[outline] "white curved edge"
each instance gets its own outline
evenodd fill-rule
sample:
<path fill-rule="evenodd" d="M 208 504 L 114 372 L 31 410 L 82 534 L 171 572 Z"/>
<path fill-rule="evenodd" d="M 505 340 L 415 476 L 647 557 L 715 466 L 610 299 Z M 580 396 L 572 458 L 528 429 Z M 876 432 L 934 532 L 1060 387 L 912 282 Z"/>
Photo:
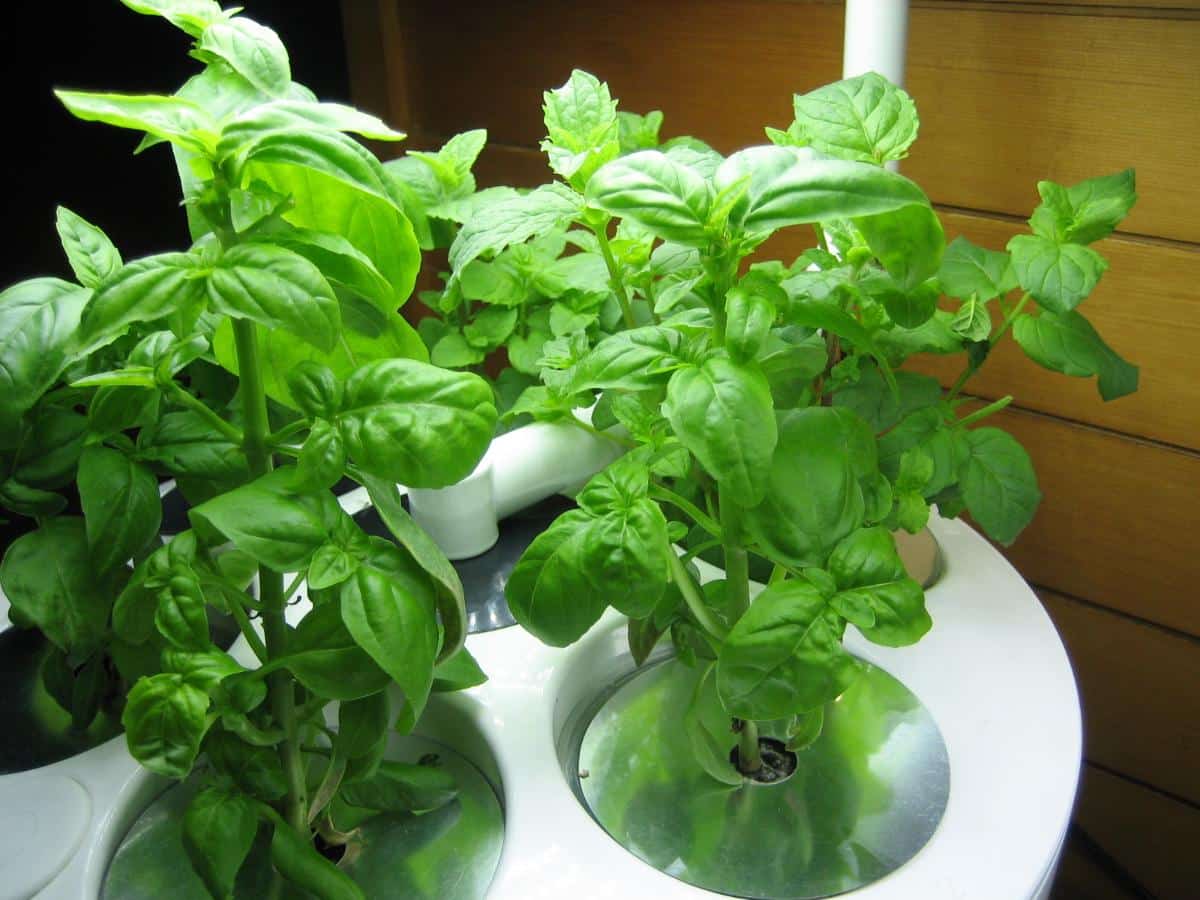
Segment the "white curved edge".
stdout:
<path fill-rule="evenodd" d="M 898 85 L 903 85 L 905 76 L 908 22 L 908 0 L 846 0 L 843 45 L 843 79 L 874 71 Z"/>

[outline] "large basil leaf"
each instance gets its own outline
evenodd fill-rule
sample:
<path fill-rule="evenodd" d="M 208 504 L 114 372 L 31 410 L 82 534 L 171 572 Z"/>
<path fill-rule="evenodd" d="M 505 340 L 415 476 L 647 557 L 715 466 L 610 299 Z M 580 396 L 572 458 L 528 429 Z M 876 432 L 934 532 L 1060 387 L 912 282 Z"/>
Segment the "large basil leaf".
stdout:
<path fill-rule="evenodd" d="M 486 382 L 473 374 L 449 371 L 411 360 L 392 359 L 372 362 L 356 370 L 346 382 L 343 408 L 336 420 L 351 459 L 368 473 L 419 488 L 443 487 L 461 480 L 472 471 L 490 443 L 497 419 L 493 392 Z"/>
<path fill-rule="evenodd" d="M 1132 208 L 1137 199 L 1134 170 L 1128 169 L 1114 175 L 1095 177 L 1066 188 L 1053 182 L 1043 181 L 1038 183 L 1038 189 L 1043 201 L 1029 220 L 1035 233 L 1058 242 L 1067 241 L 1080 244 L 1089 244 L 1110 234 Z"/>
<path fill-rule="evenodd" d="M 973 295 L 980 301 L 986 301 L 1011 291 L 1018 285 L 1010 256 L 1004 252 L 992 251 L 975 245 L 963 236 L 959 236 L 947 246 L 938 276 L 943 292 L 949 296 L 966 300 Z"/>
<path fill-rule="evenodd" d="M 1108 346 L 1088 320 L 1075 310 L 1064 313 L 1042 312 L 1036 316 L 1020 314 L 1013 323 L 1013 337 L 1029 357 L 1045 368 L 1071 376 L 1086 377 L 1098 374 L 1098 390 L 1106 402 L 1137 391 L 1139 368 L 1127 362 Z"/>
<path fill-rule="evenodd" d="M 244 244 L 231 249 L 218 260 L 208 279 L 208 293 L 212 309 L 234 317 L 249 319 L 268 328 L 281 328 L 328 353 L 334 348 L 341 329 L 341 314 L 332 290 L 318 268 L 301 255 L 281 247 L 264 244 Z"/>
<path fill-rule="evenodd" d="M 914 410 L 935 405 L 940 402 L 942 394 L 940 383 L 932 377 L 904 371 L 895 372 L 896 392 L 890 389 L 878 368 L 872 366 L 861 369 L 858 381 L 843 387 L 833 395 L 834 406 L 847 408 L 866 421 L 877 434 L 890 428 Z"/>
<path fill-rule="evenodd" d="M 180 674 L 162 673 L 138 681 L 129 693 L 122 718 L 130 753 L 140 763 L 152 772 L 172 778 L 182 778 L 191 771 L 208 725 L 206 715 L 210 700 L 203 691 L 187 683 Z"/>
<path fill-rule="evenodd" d="M 218 496 L 190 509 L 188 515 L 197 532 L 213 542 L 225 539 L 271 568 L 283 572 L 300 570 L 308 565 L 315 551 L 330 540 L 334 528 L 340 519 L 348 518 L 329 492 L 308 493 L 292 466 L 274 471 L 252 482 Z"/>
<path fill-rule="evenodd" d="M 287 668 L 304 687 L 319 696 L 334 700 L 350 701 L 377 693 L 386 687 L 391 678 L 357 643 L 343 622 L 338 603 L 328 603 L 313 607 L 289 637 L 287 655 L 269 664 L 274 668 Z"/>
<path fill-rule="evenodd" d="M 84 520 L 74 517 L 59 517 L 46 522 L 38 529 L 21 536 L 10 545 L 0 565 L 0 583 L 13 608 L 24 620 L 32 623 L 54 644 L 66 653 L 81 657 L 89 655 L 102 642 L 115 597 L 108 579 L 98 578 L 90 558 Z"/>
<path fill-rule="evenodd" d="M 418 526 L 401 504 L 400 497 L 394 483 L 368 476 L 362 481 L 380 517 L 396 540 L 435 583 L 440 622 L 443 630 L 442 646 L 438 659 L 439 663 L 455 655 L 464 644 L 466 633 L 466 613 L 464 592 L 458 574 L 443 552 L 422 528 Z"/>
<path fill-rule="evenodd" d="M 20 416 L 32 407 L 46 390 L 52 386 L 70 359 L 69 348 L 90 292 L 64 281 L 50 278 L 40 278 L 21 282 L 0 293 L 0 432 L 11 433 L 17 429 Z"/>
<path fill-rule="evenodd" d="M 225 481 L 245 480 L 249 475 L 244 453 L 240 447 L 216 430 L 199 414 L 190 409 L 164 414 L 155 425 L 142 429 L 138 437 L 138 455 L 141 460 L 158 464 L 172 474 L 178 476 L 188 476 Z"/>
<path fill-rule="evenodd" d="M 340 793 L 341 799 L 354 806 L 400 813 L 420 813 L 441 807 L 453 800 L 457 793 L 457 785 L 452 773 L 432 766 L 408 764 L 389 760 L 382 762 L 376 774 L 343 787 Z"/>
<path fill-rule="evenodd" d="M 886 529 L 877 526 L 858 530 L 839 543 L 830 556 L 827 569 L 836 582 L 838 591 L 831 600 L 832 607 L 857 626 L 868 639 L 885 646 L 903 646 L 915 643 L 933 626 L 924 604 L 924 594 L 920 585 L 909 576 L 896 550 L 894 539 Z"/>
<path fill-rule="evenodd" d="M 55 95 L 74 116 L 86 121 L 93 121 L 144 132 L 156 138 L 170 142 L 195 153 L 207 153 L 215 143 L 215 124 L 203 108 L 181 97 L 154 95 L 134 95 L 56 90 Z"/>
<path fill-rule="evenodd" d="M 201 312 L 204 299 L 205 271 L 202 261 L 190 253 L 171 252 L 143 258 L 127 264 L 101 286 L 84 310 L 80 321 L 77 342 L 82 353 L 108 343 L 126 331 L 130 325 L 137 322 L 158 320 L 170 316 L 173 329 L 189 330 Z"/>
<path fill-rule="evenodd" d="M 671 377 L 663 410 L 680 442 L 697 457 L 708 473 L 733 495 L 740 505 L 753 506 L 763 497 L 777 440 L 777 430 L 769 385 L 760 370 L 735 363 L 724 357 L 712 357 L 701 366 L 681 369 Z"/>
<path fill-rule="evenodd" d="M 246 18 L 236 18 L 226 21 L 214 22 L 204 29 L 196 43 L 196 54 L 206 61 L 220 59 L 256 88 L 266 94 L 277 97 L 285 96 L 291 81 L 290 67 L 287 52 L 281 40 L 273 30 Z"/>
<path fill-rule="evenodd" d="M 970 452 L 961 477 L 963 498 L 972 517 L 992 539 L 1004 544 L 1012 543 L 1032 518 L 1042 497 L 1029 455 L 1015 438 L 998 428 L 986 427 L 970 431 L 965 439 Z"/>
<path fill-rule="evenodd" d="M 682 338 L 678 331 L 660 326 L 645 326 L 618 332 L 603 339 L 572 368 L 568 389 L 572 394 L 583 390 L 608 389 L 642 390 L 660 385 L 668 379 L 670 369 L 678 365 Z"/>
<path fill-rule="evenodd" d="M 610 213 L 636 222 L 660 238 L 692 246 L 701 246 L 706 242 L 708 216 L 712 199 L 707 181 L 693 169 L 675 161 L 660 151 L 646 150 L 633 153 L 608 163 L 593 175 L 587 186 L 587 198 L 590 203 Z"/>
<path fill-rule="evenodd" d="M 347 760 L 357 759 L 370 753 L 378 742 L 385 738 L 390 722 L 390 710 L 386 692 L 382 691 L 356 700 L 341 702 L 338 707 L 338 728 L 334 746 L 337 753 Z"/>
<path fill-rule="evenodd" d="M 906 92 L 875 72 L 865 74 L 826 85 L 806 94 L 794 96 L 794 106 L 797 124 L 805 140 L 818 151 L 827 156 L 878 164 L 904 158 L 908 148 L 917 138 L 919 122 L 914 102 Z"/>
<path fill-rule="evenodd" d="M 104 232 L 67 208 L 60 206 L 56 212 L 56 227 L 69 263 L 79 282 L 85 287 L 93 289 L 121 268 L 122 262 L 120 254 Z"/>
<path fill-rule="evenodd" d="M 161 520 L 162 509 L 158 491 L 158 481 L 152 471 L 118 451 L 97 445 L 84 450 L 79 460 L 78 487 L 86 523 L 86 531 L 93 562 L 103 572 L 124 563 L 144 548 L 157 536 Z"/>
<path fill-rule="evenodd" d="M 732 716 L 754 720 L 772 720 L 798 714 L 832 701 L 845 690 L 859 673 L 859 664 L 842 647 L 843 623 L 820 592 L 808 582 L 795 580 L 768 586 L 754 601 L 724 641 L 717 657 L 716 684 L 721 703 Z"/>
<path fill-rule="evenodd" d="M 589 73 L 576 69 L 562 87 L 544 94 L 544 117 L 548 138 L 541 142 L 541 148 L 547 153 L 551 169 L 575 186 L 582 188 L 599 166 L 617 156 L 620 150 L 616 103 L 611 97 L 608 86 Z"/>
<path fill-rule="evenodd" d="M 563 228 L 575 220 L 582 212 L 583 198 L 562 184 L 549 184 L 540 187 L 526 194 L 503 195 L 476 210 L 463 226 L 450 248 L 449 259 L 455 273 L 461 273 L 468 264 L 484 253 L 498 253 L 510 245 L 522 243 L 532 237 Z"/>
<path fill-rule="evenodd" d="M 808 152 L 794 148 L 769 145 L 748 148 L 732 155 L 723 162 L 714 176 L 714 185 L 719 190 L 727 189 L 740 180 L 749 177 L 748 187 L 729 214 L 729 223 L 749 234 L 769 233 L 784 227 L 833 219 L 868 217 L 890 212 L 914 204 L 928 206 L 927 198 L 917 185 L 903 177 L 872 165 L 838 160 L 814 160 Z"/>
<path fill-rule="evenodd" d="M 1108 263 L 1095 251 L 1088 247 L 1076 244 L 1062 243 L 1036 235 L 1017 235 L 1010 240 L 1007 246 L 1020 286 L 1026 291 L 1044 308 L 1052 312 L 1063 313 L 1071 311 L 1091 293 L 1108 267 Z"/>
<path fill-rule="evenodd" d="M 823 566 L 834 545 L 861 525 L 865 514 L 865 502 L 860 481 L 870 476 L 875 456 L 866 448 L 873 443 L 869 430 L 863 435 L 865 424 L 843 408 L 813 407 L 788 411 L 779 415 L 779 439 L 769 466 L 763 501 L 745 513 L 745 526 L 755 541 L 772 555 L 798 567 Z"/>
<path fill-rule="evenodd" d="M 194 869 L 214 898 L 231 896 L 238 871 L 248 856 L 258 830 L 258 819 L 252 799 L 236 791 L 214 785 L 203 789 L 193 797 L 183 817 L 182 839 L 184 848 Z"/>
<path fill-rule="evenodd" d="M 370 561 L 361 565 L 339 590 L 342 619 L 355 642 L 404 690 L 407 716 L 413 723 L 420 716 L 430 691 L 440 638 L 435 612 L 434 590 L 427 575 L 401 550 L 387 544 L 377 548 Z"/>

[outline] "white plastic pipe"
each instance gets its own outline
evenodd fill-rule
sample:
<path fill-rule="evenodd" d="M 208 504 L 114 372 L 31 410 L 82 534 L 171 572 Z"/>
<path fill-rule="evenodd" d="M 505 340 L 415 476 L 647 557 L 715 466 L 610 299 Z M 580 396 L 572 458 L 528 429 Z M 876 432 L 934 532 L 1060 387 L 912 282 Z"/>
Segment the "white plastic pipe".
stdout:
<path fill-rule="evenodd" d="M 847 78 L 874 71 L 898 85 L 904 84 L 908 23 L 908 0 L 846 0 L 844 34 L 843 77 Z"/>

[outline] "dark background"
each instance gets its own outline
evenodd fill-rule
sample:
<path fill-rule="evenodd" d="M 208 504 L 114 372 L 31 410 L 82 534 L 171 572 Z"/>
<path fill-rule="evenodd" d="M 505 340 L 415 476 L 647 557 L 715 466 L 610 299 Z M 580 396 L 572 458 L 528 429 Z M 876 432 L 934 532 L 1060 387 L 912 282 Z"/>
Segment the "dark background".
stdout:
<path fill-rule="evenodd" d="M 25 278 L 41 275 L 71 276 L 54 229 L 55 207 L 63 204 L 107 231 L 127 260 L 156 252 L 187 248 L 188 237 L 171 153 L 163 144 L 135 157 L 131 154 L 140 139 L 139 133 L 73 119 L 50 92 L 55 87 L 101 91 L 171 93 L 202 66 L 188 55 L 191 38 L 158 17 L 137 15 L 116 0 L 78 0 L 65 4 L 41 1 L 5 4 L 3 68 L 4 102 L 1 178 L 4 186 L 4 222 L 0 256 L 0 289 Z M 349 88 L 339 2 L 335 0 L 244 0 L 245 15 L 277 30 L 290 53 L 293 78 L 312 88 L 322 100 L 348 102 Z"/>

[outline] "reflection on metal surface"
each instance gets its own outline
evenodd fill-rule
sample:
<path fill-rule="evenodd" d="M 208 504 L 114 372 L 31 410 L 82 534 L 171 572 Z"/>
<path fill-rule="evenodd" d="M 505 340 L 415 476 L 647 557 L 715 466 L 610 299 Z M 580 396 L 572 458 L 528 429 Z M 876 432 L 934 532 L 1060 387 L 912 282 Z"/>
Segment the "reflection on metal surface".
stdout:
<path fill-rule="evenodd" d="M 438 755 L 440 765 L 454 774 L 460 787 L 456 801 L 425 815 L 390 814 L 377 817 L 363 826 L 363 850 L 353 865 L 345 868 L 371 900 L 478 900 L 485 896 L 498 864 L 503 840 L 503 815 L 495 790 L 474 765 L 447 746 L 418 736 L 401 740 L 401 752 L 388 755 L 411 762 L 430 752 Z M 165 792 L 139 817 L 121 843 L 106 874 L 102 900 L 209 900 L 209 895 L 191 867 L 182 844 L 182 815 L 200 783 L 194 778 Z M 269 832 L 263 827 L 237 879 L 234 896 L 240 900 L 258 900 L 271 895 Z M 289 900 L 310 896 L 285 884 L 279 897 Z"/>
<path fill-rule="evenodd" d="M 6 724 L 0 731 L 0 775 L 29 770 L 54 763 L 97 746 L 121 732 L 119 720 L 105 712 L 99 714 L 88 729 L 82 731 L 71 728 L 71 717 L 44 689 L 40 667 L 51 646 L 39 632 L 12 627 L 0 632 L 0 720 Z"/>
<path fill-rule="evenodd" d="M 935 833 L 949 797 L 949 759 L 941 734 L 929 713 L 912 693 L 880 668 L 870 666 L 852 687 L 826 708 L 824 732 L 813 745 L 799 752 L 797 773 L 782 784 L 727 786 L 705 774 L 693 755 L 683 720 L 699 678 L 697 672 L 670 658 L 627 677 L 591 707 L 596 712 L 574 729 L 571 775 L 576 794 L 609 834 L 639 858 L 681 881 L 731 896 L 769 900 L 798 900 L 833 896 L 877 881 L 915 856 Z M 700 715 L 716 734 L 728 733 L 729 750 L 738 741 L 713 695 Z M 784 736 L 770 722 L 762 733 Z"/>
<path fill-rule="evenodd" d="M 453 562 L 462 581 L 465 591 L 469 633 L 485 632 L 514 625 L 515 621 L 508 607 L 504 592 L 508 578 L 524 550 L 558 515 L 575 506 L 571 500 L 560 496 L 552 496 L 501 521 L 499 540 L 492 548 L 478 556 Z M 390 533 L 372 506 L 353 517 L 366 533 L 390 537 Z"/>

